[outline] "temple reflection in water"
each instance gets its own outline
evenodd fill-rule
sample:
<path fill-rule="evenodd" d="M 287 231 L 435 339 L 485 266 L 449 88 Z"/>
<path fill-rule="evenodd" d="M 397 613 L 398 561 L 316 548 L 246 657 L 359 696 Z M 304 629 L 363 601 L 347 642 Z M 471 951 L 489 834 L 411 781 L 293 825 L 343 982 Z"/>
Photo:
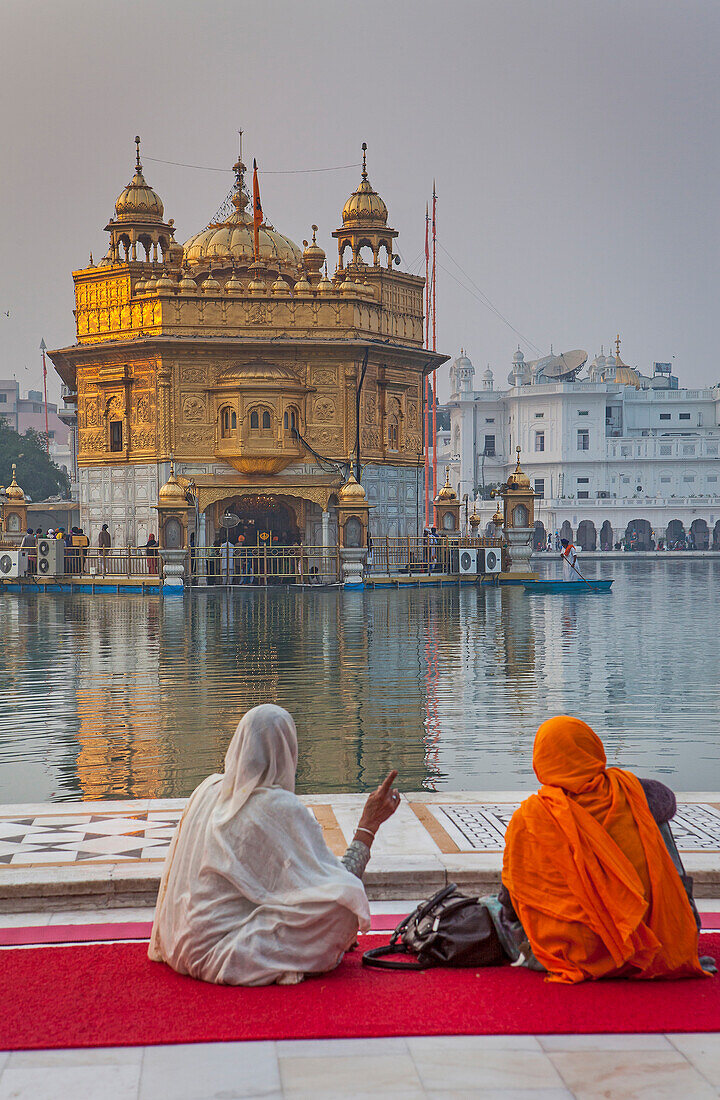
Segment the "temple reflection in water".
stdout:
<path fill-rule="evenodd" d="M 5 802 L 183 796 L 222 764 L 226 747 L 242 713 L 260 701 L 273 699 L 294 713 L 299 733 L 298 789 L 301 793 L 368 790 L 392 766 L 399 768 L 402 789 L 497 790 L 532 789 L 531 748 L 536 725 L 550 713 L 578 713 L 602 731 L 610 758 L 643 774 L 671 775 L 679 789 L 696 790 L 720 782 L 717 746 L 720 733 L 720 678 L 714 646 L 687 647 L 687 636 L 713 637 L 712 607 L 705 593 L 720 577 L 718 563 L 660 564 L 651 568 L 613 562 L 616 579 L 612 598 L 526 596 L 522 589 L 478 587 L 345 594 L 331 589 L 303 595 L 278 589 L 209 591 L 194 600 L 122 596 L 6 596 L 0 600 L 0 627 L 5 644 L 0 686 L 0 798 Z"/>

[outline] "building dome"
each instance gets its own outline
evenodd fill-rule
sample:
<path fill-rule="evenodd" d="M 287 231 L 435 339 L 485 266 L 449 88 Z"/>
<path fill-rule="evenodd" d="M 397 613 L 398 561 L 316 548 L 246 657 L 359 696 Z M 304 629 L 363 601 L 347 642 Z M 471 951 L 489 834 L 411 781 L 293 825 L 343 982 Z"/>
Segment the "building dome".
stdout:
<path fill-rule="evenodd" d="M 449 480 L 450 476 L 450 470 L 448 466 L 446 469 L 446 482 L 439 492 L 436 499 L 439 501 L 457 501 L 457 496 L 451 485 Z"/>
<path fill-rule="evenodd" d="M 178 287 L 179 292 L 185 294 L 196 294 L 198 290 L 197 284 L 194 279 L 190 276 L 187 270 L 185 270 L 179 282 Z"/>
<path fill-rule="evenodd" d="M 162 201 L 155 191 L 147 184 L 142 173 L 139 149 L 140 137 L 135 137 L 137 148 L 135 173 L 132 179 L 117 198 L 115 205 L 115 214 L 118 221 L 150 221 L 163 222 L 164 208 Z"/>
<path fill-rule="evenodd" d="M 348 478 L 347 482 L 342 486 L 338 494 L 339 500 L 343 503 L 352 503 L 365 502 L 366 498 L 366 494 L 364 488 L 357 481 L 352 472 Z"/>
<path fill-rule="evenodd" d="M 517 457 L 517 462 L 515 470 L 508 478 L 506 485 L 507 489 L 519 490 L 517 489 L 530 490 L 530 480 L 526 473 L 521 469 L 520 462 L 520 447 L 516 447 Z"/>
<path fill-rule="evenodd" d="M 175 475 L 173 462 L 171 464 L 171 472 L 167 482 L 163 485 L 159 491 L 159 500 L 165 504 L 186 504 L 186 498 L 185 491 Z"/>
<path fill-rule="evenodd" d="M 25 494 L 21 487 L 17 484 L 16 477 L 16 464 L 13 463 L 12 468 L 12 480 L 5 490 L 5 495 L 7 500 L 24 501 L 25 499 Z"/>
<path fill-rule="evenodd" d="M 322 276 L 316 288 L 318 292 L 324 294 L 333 292 L 333 282 L 328 278 L 326 270 Z"/>
<path fill-rule="evenodd" d="M 223 286 L 226 293 L 240 293 L 244 290 L 242 282 L 233 270 L 230 276 Z"/>
<path fill-rule="evenodd" d="M 294 294 L 306 294 L 310 293 L 312 289 L 303 270 L 302 269 L 300 275 L 294 286 Z"/>
<path fill-rule="evenodd" d="M 516 351 L 513 356 L 513 360 L 512 360 L 514 364 L 524 364 L 524 356 L 522 352 L 519 347 Z"/>
<path fill-rule="evenodd" d="M 225 221 L 211 224 L 187 240 L 184 246 L 184 262 L 192 266 L 212 263 L 221 268 L 248 269 L 255 262 L 254 249 L 254 235 L 252 213 L 248 211 L 250 200 L 244 188 L 244 165 L 239 160 L 235 166 L 237 179 L 232 198 L 234 211 Z M 275 272 L 279 270 L 295 275 L 303 257 L 301 249 L 294 242 L 277 231 L 271 225 L 263 223 L 258 232 L 259 254 L 258 260 L 266 268 Z"/>
<path fill-rule="evenodd" d="M 290 294 L 290 289 L 287 282 L 278 274 L 277 278 L 271 288 L 273 295 L 280 296 L 286 296 Z"/>
<path fill-rule="evenodd" d="M 363 166 L 361 183 L 355 192 L 349 197 L 344 206 L 342 214 L 343 227 L 366 226 L 383 227 L 387 225 L 388 211 L 384 202 L 373 188 L 368 179 L 366 168 L 366 143 L 363 143 Z"/>
<path fill-rule="evenodd" d="M 202 284 L 201 289 L 204 294 L 219 294 L 221 291 L 221 285 L 217 279 L 216 280 L 211 272 Z"/>
<path fill-rule="evenodd" d="M 483 373 L 482 377 L 484 381 L 491 381 L 495 378 L 493 372 L 489 366 L 486 369 Z"/>
<path fill-rule="evenodd" d="M 156 289 L 159 293 L 165 293 L 163 294 L 171 293 L 176 289 L 176 285 L 168 275 L 167 271 L 163 271 L 161 277 L 157 280 Z"/>
<path fill-rule="evenodd" d="M 312 228 L 313 234 L 312 243 L 304 242 L 303 263 L 308 275 L 309 281 L 317 283 L 320 281 L 320 274 L 326 259 L 326 255 L 323 249 L 317 244 L 316 237 L 318 226 L 313 223 Z"/>

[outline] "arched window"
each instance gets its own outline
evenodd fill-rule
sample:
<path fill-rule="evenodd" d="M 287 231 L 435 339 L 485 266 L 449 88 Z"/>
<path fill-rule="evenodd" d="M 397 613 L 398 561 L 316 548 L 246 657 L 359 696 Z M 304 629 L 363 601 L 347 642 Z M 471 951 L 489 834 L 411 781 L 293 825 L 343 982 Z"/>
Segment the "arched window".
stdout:
<path fill-rule="evenodd" d="M 294 408 L 286 410 L 283 417 L 283 424 L 284 430 L 293 434 L 298 430 L 298 414 Z"/>
<path fill-rule="evenodd" d="M 225 407 L 221 412 L 221 435 L 224 439 L 237 429 L 237 417 L 236 412 L 228 407 Z"/>
<path fill-rule="evenodd" d="M 271 427 L 271 419 L 269 411 L 263 411 L 262 426 L 264 430 L 269 430 Z"/>
<path fill-rule="evenodd" d="M 286 430 L 288 430 L 289 426 L 289 418 L 287 410 L 284 414 L 283 423 L 285 431 Z"/>
<path fill-rule="evenodd" d="M 259 427 L 259 416 L 257 410 L 252 410 L 250 417 L 250 426 L 251 430 L 257 430 Z"/>
<path fill-rule="evenodd" d="M 393 417 L 389 420 L 388 429 L 388 445 L 390 450 L 397 451 L 399 450 L 399 431 L 397 418 Z"/>

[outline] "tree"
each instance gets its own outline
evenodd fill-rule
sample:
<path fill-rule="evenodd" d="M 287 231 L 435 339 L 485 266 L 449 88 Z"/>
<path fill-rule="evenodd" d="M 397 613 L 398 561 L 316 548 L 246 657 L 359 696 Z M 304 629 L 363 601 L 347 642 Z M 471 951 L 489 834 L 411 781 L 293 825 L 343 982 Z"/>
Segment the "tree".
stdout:
<path fill-rule="evenodd" d="M 9 485 L 12 478 L 12 464 L 17 463 L 17 481 L 28 497 L 35 502 L 46 500 L 50 497 L 60 495 L 65 498 L 69 497 L 70 485 L 68 476 L 50 457 L 46 449 L 45 436 L 32 429 L 21 435 L 9 427 L 4 420 L 0 420 L 0 483 L 5 486 Z"/>

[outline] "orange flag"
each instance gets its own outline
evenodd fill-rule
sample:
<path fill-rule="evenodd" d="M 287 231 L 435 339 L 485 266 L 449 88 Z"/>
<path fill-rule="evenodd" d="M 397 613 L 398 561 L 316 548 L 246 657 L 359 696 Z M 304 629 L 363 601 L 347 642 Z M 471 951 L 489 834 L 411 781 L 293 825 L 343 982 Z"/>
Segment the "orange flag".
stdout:
<path fill-rule="evenodd" d="M 255 158 L 253 164 L 253 216 L 254 238 L 254 252 L 255 262 L 259 261 L 259 230 L 264 220 L 260 196 L 258 176 L 258 170 Z"/>

